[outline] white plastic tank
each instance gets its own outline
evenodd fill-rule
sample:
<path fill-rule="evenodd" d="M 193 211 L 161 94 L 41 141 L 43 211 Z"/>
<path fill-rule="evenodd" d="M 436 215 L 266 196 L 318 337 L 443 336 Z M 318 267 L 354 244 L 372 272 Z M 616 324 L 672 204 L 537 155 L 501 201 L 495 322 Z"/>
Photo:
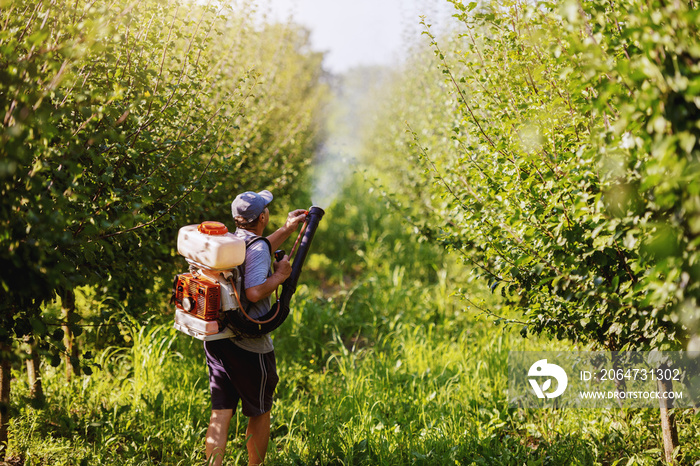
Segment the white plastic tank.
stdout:
<path fill-rule="evenodd" d="M 230 270 L 244 262 L 245 256 L 245 241 L 233 235 L 221 222 L 204 222 L 200 224 L 184 226 L 179 230 L 177 243 L 178 253 L 199 266 L 212 270 Z"/>

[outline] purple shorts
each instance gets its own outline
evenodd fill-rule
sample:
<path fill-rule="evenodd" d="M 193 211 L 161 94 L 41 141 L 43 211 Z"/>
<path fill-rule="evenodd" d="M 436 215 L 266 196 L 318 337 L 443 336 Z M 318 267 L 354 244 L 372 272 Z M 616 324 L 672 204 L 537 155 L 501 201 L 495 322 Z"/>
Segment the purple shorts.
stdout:
<path fill-rule="evenodd" d="M 260 354 L 247 351 L 239 347 L 231 339 L 205 341 L 204 345 L 209 373 L 210 390 L 213 410 L 236 409 L 240 399 L 243 414 L 248 417 L 258 416 L 271 410 L 273 402 L 273 394 L 279 379 L 276 370 L 276 364 L 274 351 L 264 354 Z"/>

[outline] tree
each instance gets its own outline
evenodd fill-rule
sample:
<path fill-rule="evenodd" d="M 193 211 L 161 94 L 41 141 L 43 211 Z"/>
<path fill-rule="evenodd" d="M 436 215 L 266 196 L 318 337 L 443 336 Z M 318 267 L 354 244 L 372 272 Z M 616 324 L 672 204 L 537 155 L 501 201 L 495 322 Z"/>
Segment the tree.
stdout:
<path fill-rule="evenodd" d="M 399 108 L 407 111 L 408 135 L 396 141 L 379 140 L 398 154 L 411 153 L 412 159 L 403 164 L 394 157 L 385 168 L 398 180 L 411 181 L 406 185 L 391 184 L 421 234 L 463 254 L 495 292 L 501 292 L 522 315 L 523 335 L 544 333 L 614 351 L 684 349 L 698 332 L 700 260 L 697 250 L 700 212 L 699 182 L 700 60 L 697 10 L 689 3 L 629 2 L 566 2 L 562 4 L 507 2 L 494 6 L 453 2 L 461 29 L 455 38 L 438 40 L 426 25 L 442 82 L 429 84 Z M 420 99 L 431 104 L 428 118 L 409 110 Z M 674 444 L 666 448 L 666 460 L 672 461 Z M 418 159 L 420 170 L 410 167 Z"/>
<path fill-rule="evenodd" d="M 56 366 L 81 325 L 72 305 L 75 286 L 99 285 L 132 309 L 163 282 L 152 277 L 165 275 L 167 282 L 179 263 L 173 251 L 178 227 L 224 213 L 235 189 L 250 183 L 254 172 L 256 185 L 276 186 L 282 199 L 292 191 L 292 178 L 308 165 L 315 140 L 315 121 L 310 117 L 323 94 L 319 81 L 321 57 L 307 50 L 308 34 L 295 26 L 256 29 L 247 16 L 224 5 L 141 0 L 122 7 L 108 1 L 7 1 L 0 11 L 0 106 L 3 110 L 0 155 L 0 241 L 2 253 L 0 320 L 0 349 L 3 358 L 0 443 L 6 443 L 10 360 L 17 360 L 21 340 L 27 335 Z M 40 306 L 60 295 L 65 309 L 64 329 L 53 329 L 44 321 Z M 260 47 L 279 39 L 295 38 L 267 51 Z M 76 368 L 80 363 L 76 346 L 66 360 Z M 294 71 L 280 70 L 281 64 L 295 63 Z M 283 165 L 282 172 L 258 170 Z"/>

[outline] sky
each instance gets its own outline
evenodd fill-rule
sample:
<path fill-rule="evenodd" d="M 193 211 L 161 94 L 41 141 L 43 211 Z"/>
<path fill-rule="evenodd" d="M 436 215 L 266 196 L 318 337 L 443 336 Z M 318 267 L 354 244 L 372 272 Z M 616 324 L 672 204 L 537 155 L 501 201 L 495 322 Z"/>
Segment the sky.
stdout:
<path fill-rule="evenodd" d="M 290 19 L 307 27 L 311 30 L 312 47 L 316 50 L 326 52 L 325 67 L 332 72 L 341 73 L 357 65 L 390 65 L 401 59 L 402 46 L 410 37 L 419 39 L 422 28 L 420 24 L 420 15 L 425 15 L 428 22 L 435 24 L 440 21 L 446 22 L 454 7 L 445 0 L 267 0 L 273 18 L 283 21 Z"/>
<path fill-rule="evenodd" d="M 438 29 L 440 24 L 446 24 L 455 7 L 446 0 L 256 0 L 263 12 L 267 11 L 268 19 L 284 22 L 292 21 L 310 29 L 311 46 L 314 50 L 325 52 L 324 68 L 334 74 L 341 74 L 354 67 L 365 65 L 391 65 L 399 62 L 409 47 L 420 41 L 429 48 L 429 40 L 422 34 L 421 15 L 426 16 L 426 21 Z M 350 169 L 357 157 L 359 136 L 354 133 L 355 103 L 344 101 L 335 103 L 340 115 L 329 130 L 325 143 L 320 147 L 314 165 L 312 202 L 326 209 L 337 196 L 344 185 L 344 180 L 354 171 Z M 352 100 L 353 93 L 341 93 Z"/>

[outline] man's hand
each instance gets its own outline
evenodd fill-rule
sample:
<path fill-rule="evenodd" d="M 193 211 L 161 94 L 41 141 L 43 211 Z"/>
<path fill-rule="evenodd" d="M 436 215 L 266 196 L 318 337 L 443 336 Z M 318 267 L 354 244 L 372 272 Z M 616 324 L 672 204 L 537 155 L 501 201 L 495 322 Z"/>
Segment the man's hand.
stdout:
<path fill-rule="evenodd" d="M 303 209 L 297 209 L 289 213 L 284 227 L 289 229 L 289 231 L 293 231 L 297 229 L 298 225 L 306 219 L 307 211 Z"/>
<path fill-rule="evenodd" d="M 279 276 L 282 282 L 288 278 L 291 274 L 292 268 L 289 259 L 288 255 L 284 255 L 282 259 L 273 263 L 274 274 Z"/>
<path fill-rule="evenodd" d="M 289 212 L 285 225 L 266 237 L 271 245 L 273 251 L 280 248 L 283 243 L 298 227 L 305 219 L 307 214 L 307 211 L 303 209 L 299 209 Z"/>

